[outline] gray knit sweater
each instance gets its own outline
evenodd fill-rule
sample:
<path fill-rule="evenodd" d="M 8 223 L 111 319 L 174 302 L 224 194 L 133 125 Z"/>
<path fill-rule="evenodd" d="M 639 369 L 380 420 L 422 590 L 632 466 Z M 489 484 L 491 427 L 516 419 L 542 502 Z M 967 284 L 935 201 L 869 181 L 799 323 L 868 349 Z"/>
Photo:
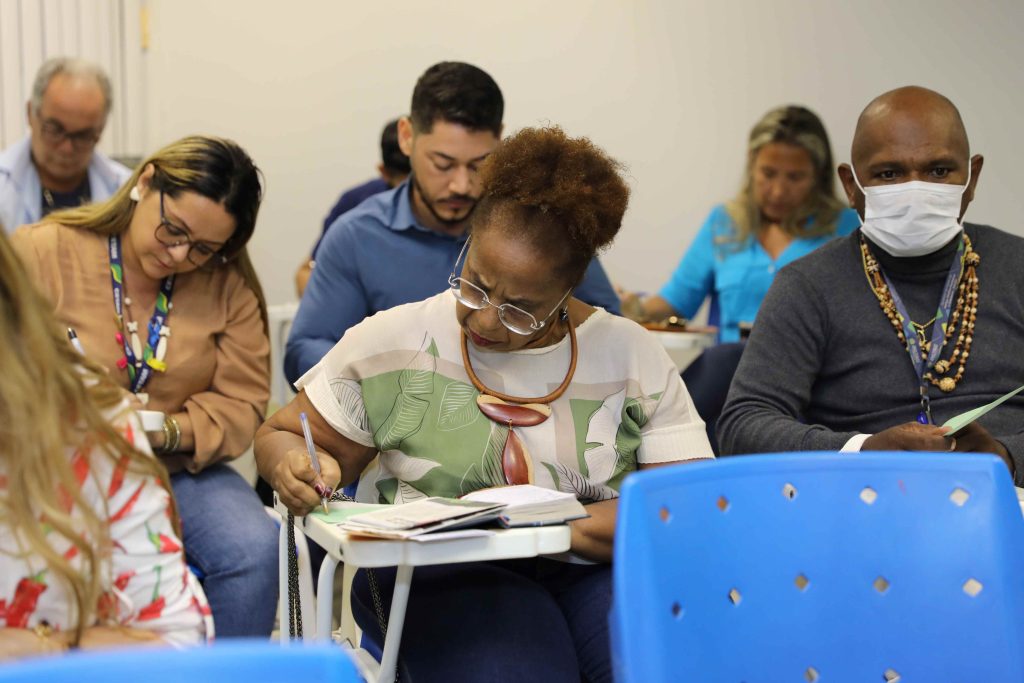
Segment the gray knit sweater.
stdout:
<path fill-rule="evenodd" d="M 879 306 L 862 268 L 858 231 L 830 243 L 780 270 L 762 305 L 718 423 L 718 437 L 723 454 L 810 450 L 838 450 L 857 433 L 876 433 L 894 425 L 915 420 L 920 411 L 918 383 L 911 360 Z M 939 425 L 954 415 L 989 402 L 1024 383 L 1024 239 L 987 226 L 966 224 L 965 229 L 981 259 L 978 268 L 979 300 L 975 333 L 963 379 L 949 395 L 932 386 L 930 393 L 933 421 Z M 915 321 L 926 322 L 934 315 L 956 247 L 956 240 L 937 252 L 922 257 L 897 259 L 876 248 L 872 249 Z M 981 424 L 1008 449 L 1016 465 L 1018 485 L 1024 485 L 1024 393 L 1013 398 L 980 420 Z M 952 346 L 948 346 L 940 357 L 948 358 Z"/>

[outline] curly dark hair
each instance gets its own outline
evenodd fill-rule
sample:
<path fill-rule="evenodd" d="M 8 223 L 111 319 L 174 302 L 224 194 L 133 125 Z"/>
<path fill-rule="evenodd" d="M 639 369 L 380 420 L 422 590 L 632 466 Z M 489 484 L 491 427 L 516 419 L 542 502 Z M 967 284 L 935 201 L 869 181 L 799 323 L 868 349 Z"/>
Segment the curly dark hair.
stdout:
<path fill-rule="evenodd" d="M 565 259 L 565 269 L 573 283 L 578 284 L 596 253 L 610 244 L 621 227 L 630 192 L 622 176 L 623 166 L 586 138 L 569 138 L 559 126 L 538 128 L 525 128 L 503 141 L 488 157 L 480 171 L 481 197 L 473 215 L 473 231 L 487 230 L 498 223 L 503 229 L 529 241 L 550 254 L 562 254 Z"/>

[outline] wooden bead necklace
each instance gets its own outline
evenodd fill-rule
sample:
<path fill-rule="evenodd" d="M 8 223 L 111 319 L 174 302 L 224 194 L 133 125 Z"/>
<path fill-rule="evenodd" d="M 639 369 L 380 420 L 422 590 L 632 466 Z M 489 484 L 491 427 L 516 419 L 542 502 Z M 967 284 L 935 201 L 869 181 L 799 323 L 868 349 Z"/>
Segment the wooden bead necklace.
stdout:
<path fill-rule="evenodd" d="M 980 256 L 973 250 L 970 238 L 964 233 L 963 238 L 965 246 L 958 287 L 956 304 L 944 329 L 943 349 L 960 327 L 949 358 L 939 360 L 923 374 L 923 378 L 946 393 L 952 392 L 963 377 L 966 363 L 969 357 L 977 315 L 979 281 L 976 270 L 980 262 Z M 876 297 L 883 312 L 896 332 L 905 349 L 909 349 L 901 318 L 880 267 L 862 236 L 860 241 L 863 266 L 871 288 Z M 920 333 L 922 359 L 927 360 L 930 344 L 923 333 L 930 323 L 921 324 L 911 323 Z M 952 376 L 947 375 L 955 366 L 956 370 Z"/>
<path fill-rule="evenodd" d="M 568 333 L 570 340 L 570 362 L 565 377 L 555 390 L 542 397 L 518 397 L 487 388 L 474 371 L 469 353 L 467 332 L 463 331 L 461 337 L 461 350 L 465 370 L 471 382 L 479 393 L 476 400 L 478 408 L 489 420 L 507 428 L 508 432 L 500 457 L 506 485 L 534 483 L 532 460 L 523 442 L 515 431 L 514 427 L 530 427 L 546 421 L 551 414 L 550 403 L 558 399 L 570 385 L 577 365 L 578 349 L 575 328 L 569 319 L 567 309 L 563 309 L 560 320 L 568 325 Z"/>

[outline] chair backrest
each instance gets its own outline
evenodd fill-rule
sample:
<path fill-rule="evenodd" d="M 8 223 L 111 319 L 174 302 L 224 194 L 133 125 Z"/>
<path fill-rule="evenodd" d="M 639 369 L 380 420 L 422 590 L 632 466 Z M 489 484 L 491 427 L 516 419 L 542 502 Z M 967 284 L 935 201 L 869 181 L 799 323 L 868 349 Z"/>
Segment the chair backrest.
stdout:
<path fill-rule="evenodd" d="M 646 471 L 628 477 L 621 491 L 614 556 L 613 655 L 618 683 L 634 681 L 810 681 L 1024 681 L 1024 520 L 1007 468 L 995 456 L 905 453 L 838 454 L 833 452 L 745 456 Z"/>
<path fill-rule="evenodd" d="M 686 386 L 697 412 L 705 422 L 707 434 L 713 450 L 717 455 L 719 451 L 716 433 L 717 422 L 725 403 L 732 379 L 740 361 L 746 342 L 720 344 L 704 349 L 698 357 L 682 371 L 681 376 Z"/>
<path fill-rule="evenodd" d="M 168 648 L 139 647 L 101 652 L 78 652 L 59 657 L 49 657 L 0 666 L 0 683 L 39 683 L 45 681 L 64 681 L 76 683 L 225 683 L 229 681 L 243 681 L 247 683 L 281 683 L 285 681 L 305 681 L 311 683 L 354 683 L 361 681 L 352 662 L 342 649 L 334 645 L 310 645 L 287 647 L 262 639 L 258 641 L 238 640 L 226 641 L 207 648 L 198 648 L 184 652 Z"/>
<path fill-rule="evenodd" d="M 267 314 L 271 348 L 271 408 L 275 410 L 289 403 L 294 393 L 283 372 L 284 353 L 290 329 L 298 310 L 298 301 L 268 306 Z"/>

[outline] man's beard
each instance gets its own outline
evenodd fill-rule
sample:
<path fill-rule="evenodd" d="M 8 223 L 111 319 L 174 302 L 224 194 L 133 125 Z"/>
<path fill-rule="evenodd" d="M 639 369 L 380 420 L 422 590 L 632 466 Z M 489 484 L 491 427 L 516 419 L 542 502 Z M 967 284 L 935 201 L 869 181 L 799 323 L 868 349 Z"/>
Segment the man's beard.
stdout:
<path fill-rule="evenodd" d="M 416 176 L 412 173 L 411 178 L 414 191 L 417 192 L 423 203 L 434 218 L 441 223 L 447 226 L 456 226 L 468 220 L 477 204 L 477 199 L 467 195 L 452 195 L 447 199 L 458 199 L 470 202 L 469 207 L 464 216 L 457 218 L 447 218 L 439 214 L 434 205 L 433 201 L 429 200 L 418 181 Z"/>

